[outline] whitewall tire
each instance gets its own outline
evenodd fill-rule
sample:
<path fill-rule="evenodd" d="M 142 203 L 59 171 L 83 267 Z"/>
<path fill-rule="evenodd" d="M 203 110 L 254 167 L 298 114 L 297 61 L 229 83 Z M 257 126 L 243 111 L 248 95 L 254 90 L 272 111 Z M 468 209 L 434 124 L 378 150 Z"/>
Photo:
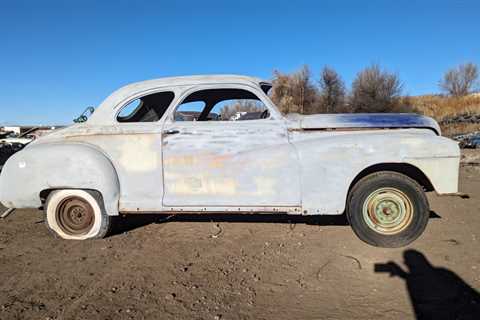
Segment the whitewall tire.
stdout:
<path fill-rule="evenodd" d="M 98 238 L 103 238 L 108 232 L 111 222 L 111 217 L 106 214 L 101 195 L 96 191 L 73 189 L 66 189 L 52 191 L 47 198 L 44 207 L 47 227 L 56 235 L 64 239 L 77 240 L 82 240 Z"/>

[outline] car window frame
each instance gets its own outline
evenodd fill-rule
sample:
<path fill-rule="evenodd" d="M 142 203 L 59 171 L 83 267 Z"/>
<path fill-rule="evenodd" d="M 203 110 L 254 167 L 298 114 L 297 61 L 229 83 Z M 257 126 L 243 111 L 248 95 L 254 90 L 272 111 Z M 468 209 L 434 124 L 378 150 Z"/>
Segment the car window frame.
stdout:
<path fill-rule="evenodd" d="M 241 84 L 233 83 L 220 83 L 216 84 L 209 84 L 193 86 L 183 91 L 176 101 L 174 106 L 170 105 L 170 110 L 167 109 L 168 115 L 165 119 L 166 122 L 175 123 L 213 123 L 211 122 L 220 123 L 241 123 L 256 122 L 260 120 L 264 120 L 268 121 L 281 119 L 281 116 L 277 110 L 272 106 L 273 104 L 265 93 L 261 89 L 254 86 L 242 83 Z M 269 118 L 261 119 L 238 121 L 175 121 L 174 116 L 177 109 L 187 97 L 196 92 L 204 90 L 213 90 L 216 89 L 238 89 L 248 91 L 256 96 L 265 106 L 269 112 Z"/>
<path fill-rule="evenodd" d="M 115 111 L 113 116 L 113 120 L 115 124 L 120 125 L 130 124 L 129 125 L 135 124 L 139 124 L 158 123 L 162 121 L 162 119 L 166 119 L 167 114 L 172 105 L 176 103 L 178 97 L 178 93 L 175 87 L 161 87 L 163 88 L 158 88 L 146 90 L 141 92 L 137 92 L 136 94 L 129 97 L 120 102 L 113 108 Z M 122 110 L 132 102 L 138 99 L 154 94 L 160 93 L 163 92 L 170 92 L 174 94 L 172 100 L 167 107 L 161 118 L 156 121 L 140 122 L 142 121 L 134 122 L 122 122 L 118 121 L 118 116 Z"/>

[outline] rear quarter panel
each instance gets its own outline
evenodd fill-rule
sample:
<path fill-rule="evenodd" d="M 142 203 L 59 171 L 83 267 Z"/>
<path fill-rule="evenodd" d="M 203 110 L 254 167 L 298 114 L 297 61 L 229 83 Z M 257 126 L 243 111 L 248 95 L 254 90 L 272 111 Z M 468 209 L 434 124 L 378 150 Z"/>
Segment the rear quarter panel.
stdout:
<path fill-rule="evenodd" d="M 2 170 L 0 177 L 0 200 L 5 206 L 15 208 L 36 208 L 41 207 L 40 192 L 47 189 L 88 189 L 97 190 L 102 194 L 107 214 L 112 215 L 118 215 L 119 184 L 116 171 L 107 157 L 99 150 L 89 145 L 78 143 L 43 143 L 41 144 L 34 144 L 13 155 L 7 162 Z"/>

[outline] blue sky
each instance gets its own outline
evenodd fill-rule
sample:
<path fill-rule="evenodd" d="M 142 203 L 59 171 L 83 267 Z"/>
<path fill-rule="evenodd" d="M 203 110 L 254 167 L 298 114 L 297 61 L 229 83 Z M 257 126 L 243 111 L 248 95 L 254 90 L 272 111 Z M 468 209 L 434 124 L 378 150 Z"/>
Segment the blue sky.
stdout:
<path fill-rule="evenodd" d="M 377 63 L 389 70 L 398 73 L 404 83 L 404 93 L 412 95 L 438 92 L 437 83 L 446 69 L 468 61 L 480 64 L 480 1 L 429 0 L 421 1 L 384 0 L 290 1 L 128 1 L 48 1 L 0 0 L 0 123 L 67 124 L 88 105 L 96 106 L 114 89 L 131 82 L 165 76 L 216 73 L 236 73 L 271 78 L 274 69 L 290 73 L 305 64 L 309 65 L 315 78 L 324 64 L 335 68 L 349 85 L 357 72 L 372 63 Z"/>

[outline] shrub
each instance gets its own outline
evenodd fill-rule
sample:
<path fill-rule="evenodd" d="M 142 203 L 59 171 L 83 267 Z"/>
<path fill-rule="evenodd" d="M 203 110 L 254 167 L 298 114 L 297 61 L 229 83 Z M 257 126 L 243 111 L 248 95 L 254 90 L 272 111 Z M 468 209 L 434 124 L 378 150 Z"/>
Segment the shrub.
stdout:
<path fill-rule="evenodd" d="M 304 65 L 301 69 L 291 74 L 285 74 L 275 71 L 274 74 L 273 86 L 271 91 L 272 100 L 283 114 L 292 113 L 310 114 L 318 112 L 318 90 L 312 83 L 309 68 Z"/>
<path fill-rule="evenodd" d="M 340 112 L 344 109 L 345 99 L 345 86 L 343 81 L 336 71 L 328 67 L 324 67 L 321 73 L 321 76 L 319 81 L 320 93 L 319 99 L 320 109 L 321 112 L 332 113 Z"/>
<path fill-rule="evenodd" d="M 372 65 L 358 73 L 352 84 L 352 92 L 350 106 L 353 112 L 393 112 L 397 111 L 400 105 L 400 97 L 402 90 L 402 85 L 397 75 L 393 74 L 381 69 L 378 65 Z"/>
<path fill-rule="evenodd" d="M 443 78 L 439 84 L 440 88 L 447 93 L 452 96 L 458 97 L 467 95 L 477 88 L 478 82 L 478 69 L 476 65 L 472 63 L 468 63 L 457 66 L 457 67 L 449 70 L 445 73 Z"/>

